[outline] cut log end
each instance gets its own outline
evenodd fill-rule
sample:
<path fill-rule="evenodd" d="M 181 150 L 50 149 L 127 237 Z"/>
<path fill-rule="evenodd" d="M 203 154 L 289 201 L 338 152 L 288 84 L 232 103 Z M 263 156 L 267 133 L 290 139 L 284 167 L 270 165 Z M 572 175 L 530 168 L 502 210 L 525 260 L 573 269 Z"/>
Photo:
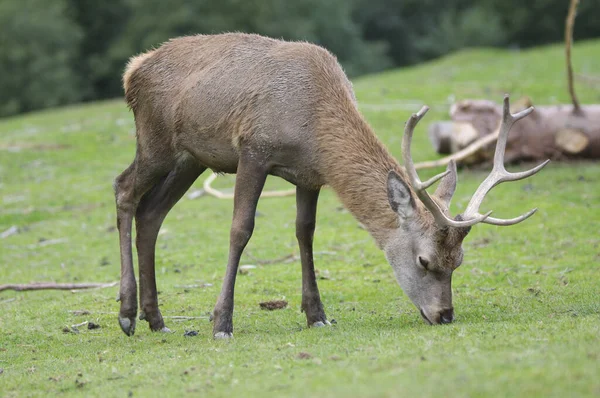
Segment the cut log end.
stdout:
<path fill-rule="evenodd" d="M 571 155 L 576 155 L 584 151 L 588 147 L 589 143 L 589 139 L 587 135 L 581 131 L 567 128 L 558 130 L 555 136 L 555 146 L 565 153 Z"/>
<path fill-rule="evenodd" d="M 464 148 L 474 141 L 478 138 L 478 134 L 472 124 L 467 122 L 442 121 L 431 124 L 428 131 L 430 140 L 437 153 L 442 154 L 448 154 L 456 152 Z"/>

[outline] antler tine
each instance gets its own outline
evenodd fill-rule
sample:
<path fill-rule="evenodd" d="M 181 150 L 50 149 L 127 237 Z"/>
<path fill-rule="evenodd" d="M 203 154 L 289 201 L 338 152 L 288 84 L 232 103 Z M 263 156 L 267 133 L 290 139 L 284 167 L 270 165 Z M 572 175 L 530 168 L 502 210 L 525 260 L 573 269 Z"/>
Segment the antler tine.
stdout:
<path fill-rule="evenodd" d="M 447 175 L 451 171 L 446 171 L 431 178 L 423 183 L 420 179 L 415 168 L 410 151 L 411 147 L 412 137 L 415 127 L 429 109 L 427 106 L 423 106 L 421 110 L 416 114 L 412 114 L 405 126 L 404 134 L 402 142 L 402 150 L 404 162 L 411 184 L 416 194 L 424 205 L 432 214 L 438 225 L 442 226 L 465 227 L 469 227 L 486 219 L 491 213 L 491 211 L 483 215 L 478 214 L 471 219 L 461 221 L 457 221 L 447 217 L 434 200 L 429 195 L 425 189 L 429 187 L 434 183 Z"/>
<path fill-rule="evenodd" d="M 494 158 L 493 170 L 496 170 L 506 172 L 504 165 L 504 156 L 509 133 L 514 123 L 519 120 L 529 115 L 534 109 L 532 106 L 514 115 L 510 114 L 510 108 L 509 95 L 505 93 L 503 105 L 503 115 L 495 151 Z"/>
<path fill-rule="evenodd" d="M 521 222 L 525 220 L 537 212 L 537 208 L 535 208 L 520 216 L 510 219 L 501 219 L 489 217 L 482 221 L 484 223 L 500 226 L 508 226 L 516 224 Z"/>
<path fill-rule="evenodd" d="M 510 113 L 509 95 L 505 95 L 504 100 L 503 115 L 494 156 L 494 162 L 492 170 L 488 176 L 481 184 L 472 197 L 464 213 L 466 218 L 479 216 L 479 208 L 488 192 L 495 186 L 503 182 L 520 180 L 532 176 L 541 170 L 550 160 L 547 160 L 541 164 L 529 170 L 522 172 L 511 173 L 506 170 L 504 164 L 504 156 L 509 133 L 514 123 L 530 114 L 534 108 L 530 107 L 514 115 Z M 536 208 L 516 218 L 508 219 L 487 218 L 481 222 L 495 225 L 504 226 L 513 225 L 525 220 L 535 213 Z"/>

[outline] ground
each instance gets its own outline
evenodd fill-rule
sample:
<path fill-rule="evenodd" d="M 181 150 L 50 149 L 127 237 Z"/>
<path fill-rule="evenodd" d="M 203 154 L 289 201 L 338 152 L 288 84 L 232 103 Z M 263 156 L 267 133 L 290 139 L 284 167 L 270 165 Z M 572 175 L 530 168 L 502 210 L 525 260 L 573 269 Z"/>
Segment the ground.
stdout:
<path fill-rule="evenodd" d="M 157 270 L 162 312 L 174 334 L 154 334 L 140 321 L 134 337 L 124 336 L 117 323 L 117 287 L 82 291 L 0 292 L 0 396 L 173 396 L 311 396 L 383 397 L 388 396 L 600 396 L 600 237 L 597 232 L 600 219 L 600 164 L 590 163 L 552 164 L 532 179 L 496 187 L 481 210 L 493 209 L 497 217 L 512 217 L 538 206 L 539 212 L 524 223 L 508 228 L 477 225 L 465 241 L 465 261 L 453 277 L 456 322 L 446 326 L 428 327 L 395 282 L 391 269 L 369 236 L 343 208 L 330 189 L 325 189 L 320 199 L 315 245 L 320 291 L 332 326 L 308 330 L 301 310 L 300 268 L 294 234 L 295 198 L 265 198 L 259 204 L 256 230 L 241 263 L 248 266 L 236 284 L 235 337 L 232 341 L 213 341 L 208 316 L 214 305 L 224 275 L 232 201 L 206 197 L 182 199 L 165 221 L 158 243 Z M 16 225 L 18 233 L 0 238 L 0 282 L 113 282 L 119 279 L 119 260 L 112 181 L 133 159 L 135 141 L 132 116 L 121 100 L 46 111 L 0 121 L 0 234 Z M 426 123 L 446 118 L 449 105 L 454 99 L 485 98 L 500 102 L 504 93 L 530 96 L 535 104 L 568 103 L 562 47 L 557 46 L 525 51 L 471 50 L 418 67 L 363 78 L 354 82 L 363 113 L 392 152 L 399 157 L 402 125 L 425 102 L 433 108 L 415 132 L 415 161 L 435 158 L 426 135 Z M 600 40 L 574 46 L 574 63 L 577 74 L 600 75 Z M 452 212 L 462 211 L 485 171 L 461 170 Z M 600 102 L 600 87 L 581 83 L 576 86 L 581 103 Z M 287 300 L 287 307 L 269 312 L 260 308 L 259 302 Z M 289 188 L 287 184 L 272 177 L 267 188 Z M 71 326 L 87 321 L 100 325 L 96 330 L 79 325 L 77 334 Z M 219 188 L 233 185 L 233 176 L 217 180 Z M 200 189 L 204 174 L 191 190 Z"/>

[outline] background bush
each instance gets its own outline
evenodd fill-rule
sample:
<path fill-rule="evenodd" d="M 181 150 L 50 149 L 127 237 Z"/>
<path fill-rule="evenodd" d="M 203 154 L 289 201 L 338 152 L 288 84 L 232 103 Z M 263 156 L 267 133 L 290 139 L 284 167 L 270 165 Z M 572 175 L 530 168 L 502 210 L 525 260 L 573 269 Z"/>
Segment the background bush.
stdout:
<path fill-rule="evenodd" d="M 221 0 L 104 0 L 0 0 L 0 117 L 57 105 L 121 96 L 121 75 L 124 64 L 131 55 L 155 46 L 172 37 L 187 34 L 232 31 L 254 32 L 287 39 L 311 41 L 323 45 L 336 54 L 349 75 L 353 76 L 421 62 L 466 47 L 481 46 L 526 47 L 562 40 L 568 4 L 567 0 L 404 0 Z M 594 17 L 600 9 L 600 0 L 584 0 L 580 5 L 575 30 L 575 40 L 600 36 L 600 26 Z"/>

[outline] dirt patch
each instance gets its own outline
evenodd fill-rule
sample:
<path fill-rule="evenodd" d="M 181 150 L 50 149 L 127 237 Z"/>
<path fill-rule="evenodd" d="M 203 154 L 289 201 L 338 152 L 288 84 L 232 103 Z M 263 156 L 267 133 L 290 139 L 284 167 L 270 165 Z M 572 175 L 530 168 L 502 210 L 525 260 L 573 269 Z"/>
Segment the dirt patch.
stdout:
<path fill-rule="evenodd" d="M 92 322 L 89 322 L 87 325 L 87 329 L 89 330 L 100 329 L 101 327 L 100 325 Z"/>
<path fill-rule="evenodd" d="M 268 301 L 259 303 L 260 307 L 263 309 L 273 311 L 271 310 L 276 310 L 286 308 L 288 304 L 289 303 L 285 300 L 275 300 L 271 301 Z"/>
<path fill-rule="evenodd" d="M 90 311 L 86 310 L 72 310 L 74 311 L 70 311 L 73 315 L 77 316 L 90 315 L 91 313 Z"/>
<path fill-rule="evenodd" d="M 298 359 L 308 359 L 312 358 L 312 355 L 310 353 L 304 352 L 299 352 L 297 356 Z"/>

